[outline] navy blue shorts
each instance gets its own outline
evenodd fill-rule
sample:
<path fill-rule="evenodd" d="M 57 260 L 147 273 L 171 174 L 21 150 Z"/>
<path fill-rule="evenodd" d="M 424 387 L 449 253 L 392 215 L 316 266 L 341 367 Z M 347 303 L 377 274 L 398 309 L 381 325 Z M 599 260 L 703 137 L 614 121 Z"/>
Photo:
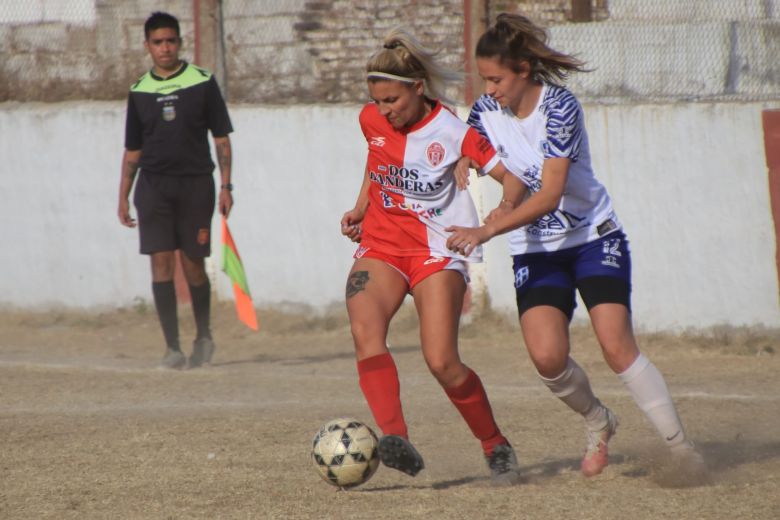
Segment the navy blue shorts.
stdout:
<path fill-rule="evenodd" d="M 513 256 L 513 264 L 518 312 L 520 316 L 531 307 L 542 305 L 549 305 L 558 308 L 571 320 L 576 305 L 575 290 L 579 292 L 588 310 L 601 303 L 616 303 L 625 305 L 630 310 L 631 274 L 631 262 L 628 241 L 622 231 L 616 231 L 591 242 L 579 246 L 558 251 L 523 254 Z"/>

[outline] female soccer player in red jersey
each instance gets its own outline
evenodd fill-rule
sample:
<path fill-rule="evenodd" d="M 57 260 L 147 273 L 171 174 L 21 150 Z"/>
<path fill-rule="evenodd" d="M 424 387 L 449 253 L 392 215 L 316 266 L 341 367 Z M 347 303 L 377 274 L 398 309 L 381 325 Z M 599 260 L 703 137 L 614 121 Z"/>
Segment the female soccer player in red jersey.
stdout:
<path fill-rule="evenodd" d="M 501 181 L 505 170 L 491 144 L 440 103 L 445 83 L 459 77 L 436 63 L 434 54 L 401 28 L 387 34 L 383 48 L 371 57 L 367 65 L 368 90 L 373 101 L 363 108 L 359 120 L 369 150 L 362 186 L 354 208 L 345 213 L 341 221 L 342 233 L 359 244 L 346 286 L 346 300 L 355 347 L 360 386 L 382 434 L 378 452 L 383 464 L 414 476 L 424 467 L 423 459 L 408 439 L 407 425 L 402 412 L 397 368 L 385 342 L 390 322 L 408 293 L 412 294 L 419 318 L 422 350 L 427 366 L 480 442 L 495 483 L 517 481 L 517 463 L 513 449 L 496 424 L 485 390 L 477 374 L 460 360 L 457 345 L 458 327 L 467 281 L 467 262 L 481 261 L 481 249 L 472 250 L 467 257 L 447 250 L 445 227 L 452 225 L 478 226 L 478 215 L 468 192 L 457 188 L 452 170 L 460 157 L 468 156 L 485 171 Z M 505 193 L 505 198 L 519 199 L 521 189 L 514 193 Z"/>

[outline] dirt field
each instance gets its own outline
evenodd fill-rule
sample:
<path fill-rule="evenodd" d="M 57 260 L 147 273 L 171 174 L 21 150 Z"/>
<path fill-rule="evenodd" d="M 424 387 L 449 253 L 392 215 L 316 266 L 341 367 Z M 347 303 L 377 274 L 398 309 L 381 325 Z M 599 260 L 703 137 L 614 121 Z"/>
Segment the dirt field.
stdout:
<path fill-rule="evenodd" d="M 332 418 L 351 415 L 374 425 L 358 387 L 348 326 L 341 309 L 325 315 L 260 310 L 261 332 L 253 333 L 236 322 L 230 305 L 220 304 L 213 312 L 218 349 L 213 368 L 174 372 L 157 370 L 162 340 L 154 311 L 145 306 L 105 314 L 3 312 L 0 321 L 0 518 L 253 518 L 382 519 L 615 518 L 637 520 L 663 518 L 777 519 L 780 509 L 780 330 L 722 328 L 682 335 L 641 334 L 643 350 L 665 374 L 687 428 L 709 463 L 707 482 L 683 482 L 671 468 L 660 441 L 617 378 L 609 372 L 587 327 L 574 329 L 574 356 L 589 373 L 594 390 L 618 415 L 622 424 L 611 446 L 611 466 L 597 478 L 585 480 L 576 470 L 585 443 L 582 422 L 540 384 L 527 358 L 515 324 L 497 315 L 476 318 L 462 330 L 462 356 L 482 377 L 503 430 L 517 450 L 525 477 L 524 484 L 507 488 L 490 487 L 479 446 L 423 365 L 414 318 L 406 308 L 395 322 L 390 341 L 402 378 L 402 395 L 412 438 L 426 461 L 426 469 L 414 479 L 382 467 L 368 483 L 352 491 L 339 491 L 319 479 L 310 462 L 311 439 L 321 424 Z M 180 309 L 186 346 L 193 334 L 189 308 Z"/>

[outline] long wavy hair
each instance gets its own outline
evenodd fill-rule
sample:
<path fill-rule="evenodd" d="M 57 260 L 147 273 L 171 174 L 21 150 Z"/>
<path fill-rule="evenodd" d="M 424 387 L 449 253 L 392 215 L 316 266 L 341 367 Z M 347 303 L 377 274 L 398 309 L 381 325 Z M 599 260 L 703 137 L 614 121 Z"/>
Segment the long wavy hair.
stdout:
<path fill-rule="evenodd" d="M 583 61 L 555 50 L 547 45 L 548 35 L 544 29 L 534 24 L 530 19 L 521 15 L 503 13 L 497 16 L 496 22 L 479 38 L 476 48 L 476 56 L 483 58 L 498 58 L 501 64 L 519 73 L 521 62 L 528 62 L 534 79 L 557 85 L 563 84 L 571 72 L 588 72 Z"/>

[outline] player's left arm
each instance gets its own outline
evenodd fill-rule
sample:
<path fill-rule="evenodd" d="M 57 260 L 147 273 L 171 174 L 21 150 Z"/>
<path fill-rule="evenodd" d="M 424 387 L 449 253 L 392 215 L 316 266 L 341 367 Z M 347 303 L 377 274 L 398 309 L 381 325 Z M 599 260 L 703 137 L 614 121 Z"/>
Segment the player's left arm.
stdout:
<path fill-rule="evenodd" d="M 221 184 L 219 192 L 218 203 L 220 214 L 228 217 L 233 205 L 231 177 L 232 157 L 232 151 L 230 137 L 228 135 L 220 137 L 213 138 L 217 156 L 217 160 L 220 170 Z"/>
<path fill-rule="evenodd" d="M 489 236 L 485 240 L 532 223 L 541 217 L 556 210 L 560 203 L 568 177 L 569 168 L 571 161 L 567 158 L 550 158 L 543 161 L 541 189 L 526 199 L 513 210 L 489 223 L 485 226 Z"/>
<path fill-rule="evenodd" d="M 532 223 L 544 215 L 557 209 L 564 191 L 568 175 L 569 166 L 571 161 L 567 158 L 551 158 L 545 160 L 543 164 L 541 189 L 526 199 L 511 211 L 494 218 L 479 228 L 470 228 L 455 226 L 446 229 L 452 233 L 447 241 L 447 249 L 467 255 L 475 248 L 493 237 Z"/>
<path fill-rule="evenodd" d="M 207 126 L 211 132 L 215 146 L 221 181 L 218 199 L 218 209 L 221 214 L 227 218 L 234 204 L 232 194 L 232 149 L 229 135 L 233 130 L 226 104 L 214 76 L 210 76 L 206 86 L 205 111 Z"/>

